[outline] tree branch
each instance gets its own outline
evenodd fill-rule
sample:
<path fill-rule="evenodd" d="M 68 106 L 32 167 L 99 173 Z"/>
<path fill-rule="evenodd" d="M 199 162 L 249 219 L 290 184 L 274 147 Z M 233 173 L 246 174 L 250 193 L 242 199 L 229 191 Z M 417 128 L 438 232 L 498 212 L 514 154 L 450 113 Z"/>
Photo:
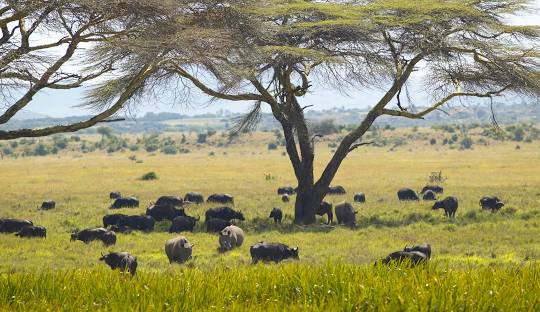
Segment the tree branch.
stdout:
<path fill-rule="evenodd" d="M 371 145 L 375 143 L 376 142 L 362 142 L 364 143 L 360 143 L 352 145 L 349 149 L 348 152 L 349 153 L 362 146 Z"/>

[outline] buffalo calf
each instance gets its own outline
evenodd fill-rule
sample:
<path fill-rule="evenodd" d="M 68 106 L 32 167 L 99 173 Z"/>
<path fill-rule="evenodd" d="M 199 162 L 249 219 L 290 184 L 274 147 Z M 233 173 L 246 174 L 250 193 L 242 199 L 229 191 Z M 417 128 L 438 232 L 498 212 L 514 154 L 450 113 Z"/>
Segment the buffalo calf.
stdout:
<path fill-rule="evenodd" d="M 489 210 L 493 213 L 499 210 L 505 205 L 498 197 L 494 196 L 490 197 L 484 197 L 480 199 L 480 203 L 481 209 L 485 209 Z"/>
<path fill-rule="evenodd" d="M 46 236 L 46 228 L 41 226 L 25 226 L 27 227 L 23 227 L 20 231 L 15 234 L 17 236 L 26 238 L 37 237 L 45 238 Z"/>
<path fill-rule="evenodd" d="M 445 213 L 446 216 L 451 217 L 455 217 L 456 210 L 458 209 L 458 200 L 456 197 L 450 196 L 440 201 L 435 202 L 432 208 L 434 210 L 440 209 L 444 209 Z"/>
<path fill-rule="evenodd" d="M 254 264 L 260 261 L 268 262 L 272 261 L 276 263 L 284 260 L 289 258 L 299 260 L 299 252 L 298 247 L 293 248 L 289 248 L 287 245 L 279 243 L 270 243 L 260 242 L 250 247 L 250 253 Z"/>
<path fill-rule="evenodd" d="M 398 199 L 401 201 L 408 201 L 419 200 L 419 198 L 415 191 L 409 188 L 401 188 L 397 193 Z"/>
<path fill-rule="evenodd" d="M 131 255 L 126 252 L 112 252 L 103 256 L 99 260 L 104 262 L 109 265 L 112 270 L 118 269 L 122 272 L 128 271 L 132 276 L 136 274 L 136 270 L 138 265 L 136 257 Z"/>
<path fill-rule="evenodd" d="M 282 210 L 279 208 L 274 207 L 271 212 L 269 216 L 269 218 L 273 218 L 275 223 L 280 223 L 282 222 L 283 214 Z"/>

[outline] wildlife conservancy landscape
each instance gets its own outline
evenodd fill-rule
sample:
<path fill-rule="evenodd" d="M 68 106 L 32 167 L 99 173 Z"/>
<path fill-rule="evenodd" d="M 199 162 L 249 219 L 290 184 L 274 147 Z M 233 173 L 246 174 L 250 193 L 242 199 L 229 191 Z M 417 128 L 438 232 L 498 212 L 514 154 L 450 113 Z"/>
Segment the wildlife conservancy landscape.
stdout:
<path fill-rule="evenodd" d="M 162 1 L 16 1 L 0 1 L 0 311 L 539 311 L 540 303 L 540 31 L 536 25 L 516 25 L 524 11 L 535 16 L 535 1 L 376 0 L 372 1 Z M 66 90 L 80 93 L 66 103 L 55 96 Z M 199 101 L 207 101 L 207 113 L 190 112 Z M 340 105 L 345 98 L 358 100 L 358 108 Z M 142 113 L 148 103 L 170 106 Z M 246 106 L 242 113 L 228 107 L 232 102 Z M 71 117 L 70 106 L 85 112 Z M 322 89 L 333 95 L 316 98 Z"/>

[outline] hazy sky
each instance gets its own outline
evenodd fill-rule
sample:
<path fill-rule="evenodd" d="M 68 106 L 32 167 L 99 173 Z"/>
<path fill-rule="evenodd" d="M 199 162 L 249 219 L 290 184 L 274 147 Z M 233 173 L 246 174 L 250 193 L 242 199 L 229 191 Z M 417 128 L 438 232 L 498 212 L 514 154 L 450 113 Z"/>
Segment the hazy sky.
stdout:
<path fill-rule="evenodd" d="M 54 117 L 60 117 L 87 114 L 90 112 L 76 106 L 82 103 L 83 90 L 77 89 L 75 90 L 50 90 L 40 92 L 27 107 L 26 110 Z M 349 108 L 370 106 L 374 104 L 381 92 L 376 90 L 367 90 L 351 92 L 347 95 L 343 95 L 329 88 L 315 85 L 312 89 L 315 92 L 304 97 L 301 101 L 306 105 L 314 105 L 314 109 L 319 110 L 334 107 L 344 107 Z M 136 111 L 128 115 L 139 115 L 148 112 L 160 112 L 165 111 L 186 114 L 197 114 L 207 112 L 213 112 L 223 109 L 239 112 L 246 111 L 251 105 L 251 103 L 235 103 L 227 101 L 220 101 L 208 103 L 208 97 L 200 94 L 193 94 L 192 98 L 193 102 L 190 107 L 174 106 L 170 104 L 171 100 L 163 99 L 162 103 L 148 103 L 139 105 Z M 513 18 L 512 22 L 518 24 L 540 25 L 540 0 L 535 0 L 534 7 L 529 14 Z M 418 95 L 414 98 L 425 98 L 425 96 Z"/>

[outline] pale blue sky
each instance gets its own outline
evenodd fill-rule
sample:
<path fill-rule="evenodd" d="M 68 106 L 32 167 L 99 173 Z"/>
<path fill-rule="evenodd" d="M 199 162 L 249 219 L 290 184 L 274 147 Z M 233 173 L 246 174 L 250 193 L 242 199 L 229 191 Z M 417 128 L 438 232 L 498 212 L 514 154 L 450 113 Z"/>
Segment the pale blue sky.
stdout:
<path fill-rule="evenodd" d="M 39 93 L 27 107 L 26 110 L 54 117 L 61 117 L 87 114 L 91 112 L 76 106 L 82 103 L 82 99 L 83 93 L 81 89 L 75 90 L 51 90 Z M 307 95 L 302 101 L 306 105 L 314 105 L 314 109 L 319 110 L 334 107 L 358 108 L 373 105 L 380 94 L 380 91 L 374 90 L 367 90 L 350 92 L 348 96 L 341 94 L 330 88 L 315 85 L 312 89 L 317 91 L 315 93 Z M 127 112 L 128 116 L 140 115 L 149 112 L 160 112 L 165 111 L 186 114 L 197 114 L 207 112 L 213 112 L 223 109 L 238 112 L 246 111 L 250 107 L 250 103 L 236 103 L 225 101 L 220 101 L 208 103 L 208 96 L 195 93 L 191 96 L 192 102 L 190 107 L 172 106 L 167 98 L 163 99 L 162 103 L 143 103 L 137 106 L 137 110 L 133 112 Z M 540 25 L 540 0 L 535 0 L 533 8 L 528 14 L 513 18 L 512 22 L 518 24 Z M 420 94 L 416 98 L 426 99 L 426 97 Z"/>

